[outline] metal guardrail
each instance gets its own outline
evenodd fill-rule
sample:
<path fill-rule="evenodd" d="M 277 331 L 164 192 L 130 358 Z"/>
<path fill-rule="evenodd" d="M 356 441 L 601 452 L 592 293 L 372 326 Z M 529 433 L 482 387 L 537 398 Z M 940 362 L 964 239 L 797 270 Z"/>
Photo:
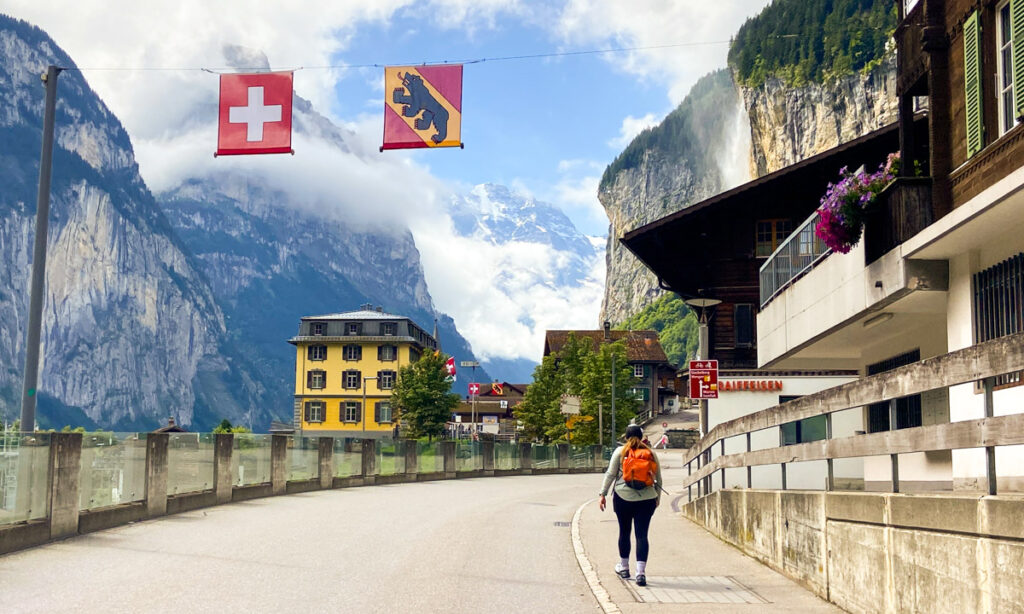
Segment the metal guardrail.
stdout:
<path fill-rule="evenodd" d="M 818 219 L 817 210 L 774 251 L 760 268 L 760 304 L 762 308 L 775 296 L 832 251 L 814 232 Z"/>
<path fill-rule="evenodd" d="M 978 448 L 985 449 L 988 493 L 997 494 L 996 447 L 1024 444 L 1024 413 L 994 416 L 993 390 L 997 377 L 1024 370 L 1024 333 L 1006 336 L 835 387 L 717 425 L 683 456 L 688 472 L 683 484 L 691 494 L 694 486 L 699 497 L 714 491 L 713 476 L 721 471 L 721 489 L 726 487 L 726 468 L 747 468 L 747 488 L 751 488 L 751 467 L 773 465 L 781 467 L 782 489 L 786 489 L 786 464 L 824 460 L 827 464 L 826 490 L 834 490 L 833 463 L 835 459 L 880 456 L 890 457 L 892 492 L 900 492 L 899 454 Z M 832 414 L 887 401 L 894 413 L 897 399 L 972 382 L 983 382 L 984 414 L 981 418 L 836 438 L 832 434 Z M 817 416 L 826 417 L 825 439 L 758 450 L 751 450 L 751 434 Z M 745 452 L 726 454 L 727 439 L 746 436 Z"/>

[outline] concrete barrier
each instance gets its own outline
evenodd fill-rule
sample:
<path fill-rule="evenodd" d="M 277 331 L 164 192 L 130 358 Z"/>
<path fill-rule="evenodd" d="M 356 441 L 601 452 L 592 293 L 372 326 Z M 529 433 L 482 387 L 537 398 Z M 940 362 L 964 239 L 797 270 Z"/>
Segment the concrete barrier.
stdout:
<path fill-rule="evenodd" d="M 256 498 L 328 489 L 460 478 L 532 474 L 532 446 L 528 443 L 519 444 L 521 469 L 495 470 L 495 444 L 485 440 L 481 446 L 482 469 L 468 472 L 456 472 L 456 445 L 453 441 L 440 442 L 444 471 L 421 473 L 417 471 L 417 445 L 412 439 L 405 446 L 406 472 L 385 476 L 377 475 L 375 440 L 362 440 L 362 475 L 338 478 L 333 475 L 334 439 L 327 437 L 318 439 L 318 476 L 307 479 L 289 481 L 287 461 L 289 438 L 283 435 L 272 435 L 270 451 L 270 483 L 234 486 L 232 470 L 234 443 L 232 434 L 217 434 L 214 440 L 213 459 L 213 489 L 168 495 L 169 435 L 152 433 L 146 435 L 145 474 L 145 496 L 143 500 L 97 508 L 82 510 L 79 496 L 82 450 L 82 435 L 77 433 L 52 433 L 46 494 L 49 513 L 46 518 L 0 526 L 0 554 L 27 548 L 70 536 L 92 532 L 146 519 L 232 502 L 244 501 Z M 540 470 L 535 473 L 603 472 L 600 446 L 594 448 L 596 468 L 569 468 L 568 446 L 558 446 L 558 467 Z"/>
<path fill-rule="evenodd" d="M 683 506 L 682 513 L 717 536 L 839 606 L 852 613 L 929 612 L 934 614 L 973 612 L 1020 612 L 1024 606 L 1024 501 L 1020 498 L 996 496 L 979 498 L 947 494 L 840 493 L 799 491 L 734 490 L 720 490 Z"/>

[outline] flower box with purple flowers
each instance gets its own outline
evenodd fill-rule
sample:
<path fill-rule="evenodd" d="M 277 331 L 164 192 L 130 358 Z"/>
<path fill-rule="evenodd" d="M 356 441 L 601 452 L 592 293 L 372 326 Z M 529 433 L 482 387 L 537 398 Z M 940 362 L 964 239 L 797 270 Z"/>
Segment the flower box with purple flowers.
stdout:
<path fill-rule="evenodd" d="M 826 195 L 822 198 L 815 233 L 832 250 L 839 253 L 848 253 L 860 240 L 863 229 L 866 210 L 874 203 L 878 195 L 896 176 L 899 166 L 899 156 L 897 152 L 889 155 L 885 163 L 874 173 L 861 172 L 857 173 L 850 172 L 846 166 L 840 169 L 841 180 L 836 184 L 829 183 Z"/>

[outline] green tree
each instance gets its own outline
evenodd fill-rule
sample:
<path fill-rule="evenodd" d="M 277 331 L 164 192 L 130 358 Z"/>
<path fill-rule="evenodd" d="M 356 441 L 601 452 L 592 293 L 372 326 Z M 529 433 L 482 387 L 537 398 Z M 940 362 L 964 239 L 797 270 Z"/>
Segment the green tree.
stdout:
<path fill-rule="evenodd" d="M 668 293 L 661 296 L 653 303 L 621 324 L 619 329 L 636 330 L 654 330 L 658 332 L 659 341 L 671 363 L 678 366 L 686 364 L 690 360 L 695 358 L 699 340 L 699 327 L 695 314 L 676 294 Z"/>
<path fill-rule="evenodd" d="M 250 429 L 244 426 L 233 426 L 231 422 L 227 419 L 222 419 L 222 421 L 214 428 L 213 433 L 217 434 L 234 433 L 244 434 L 245 433 L 251 433 Z"/>
<path fill-rule="evenodd" d="M 598 443 L 598 411 L 603 407 L 606 428 L 610 430 L 612 389 L 611 385 L 612 357 L 615 356 L 616 384 L 615 388 L 616 408 L 616 427 L 624 427 L 635 415 L 640 403 L 629 391 L 638 384 L 626 359 L 626 350 L 623 342 L 601 343 L 597 348 L 591 339 L 570 334 L 566 343 L 559 352 L 545 357 L 534 371 L 534 381 L 527 390 L 524 400 L 515 410 L 516 418 L 522 422 L 525 437 L 542 443 L 563 442 L 570 440 L 566 425 L 567 416 L 561 413 L 561 397 L 566 394 L 579 396 L 581 400 L 580 415 L 591 417 L 590 421 L 578 421 L 571 435 L 572 443 L 582 445 Z"/>
<path fill-rule="evenodd" d="M 448 356 L 442 353 L 433 354 L 427 351 L 417 362 L 400 368 L 397 380 L 392 391 L 391 402 L 399 412 L 399 418 L 411 436 L 418 438 L 425 436 L 431 439 L 435 436 L 440 437 L 444 432 L 445 425 L 453 409 L 458 406 L 460 395 L 451 392 L 451 383 L 447 380 L 445 366 Z"/>

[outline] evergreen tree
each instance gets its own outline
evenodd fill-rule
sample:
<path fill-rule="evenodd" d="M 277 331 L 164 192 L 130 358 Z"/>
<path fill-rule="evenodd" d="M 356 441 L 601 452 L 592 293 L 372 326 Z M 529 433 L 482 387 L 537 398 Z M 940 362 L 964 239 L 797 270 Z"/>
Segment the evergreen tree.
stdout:
<path fill-rule="evenodd" d="M 897 11 L 895 0 L 776 0 L 758 15 L 748 20 L 736 34 L 728 56 L 730 66 L 734 71 L 738 82 L 749 87 L 757 87 L 770 78 L 778 78 L 791 86 L 801 86 L 809 82 L 824 82 L 856 72 L 869 70 L 879 62 L 887 52 L 896 24 Z"/>
<path fill-rule="evenodd" d="M 417 438 L 425 436 L 431 438 L 443 435 L 446 423 L 451 413 L 458 405 L 461 396 L 451 392 L 451 383 L 447 380 L 445 366 L 448 356 L 441 353 L 434 354 L 427 352 L 416 362 L 400 368 L 391 398 L 393 405 L 398 411 L 402 424 L 407 428 L 410 435 Z"/>

